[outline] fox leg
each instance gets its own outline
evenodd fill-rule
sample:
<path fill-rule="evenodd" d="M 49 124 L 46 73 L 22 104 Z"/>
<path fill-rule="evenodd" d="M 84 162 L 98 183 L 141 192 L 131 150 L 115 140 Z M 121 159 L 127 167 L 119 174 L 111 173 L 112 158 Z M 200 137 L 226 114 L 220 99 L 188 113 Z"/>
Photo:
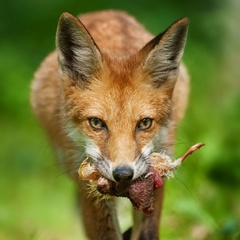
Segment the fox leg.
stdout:
<path fill-rule="evenodd" d="M 86 184 L 81 182 L 79 185 L 79 201 L 81 205 L 82 217 L 88 238 L 92 240 L 121 240 L 122 238 L 120 231 L 120 229 L 117 218 L 114 199 L 109 199 L 101 200 L 97 197 L 89 194 L 89 190 L 87 188 Z"/>
<path fill-rule="evenodd" d="M 160 218 L 162 205 L 163 201 L 164 189 L 162 186 L 162 188 L 155 190 L 154 195 L 155 193 L 155 199 L 154 210 L 152 214 L 148 217 L 147 217 L 142 213 L 136 210 L 134 210 L 134 215 L 133 219 L 134 223 L 132 230 L 131 240 L 159 240 L 159 232 Z"/>

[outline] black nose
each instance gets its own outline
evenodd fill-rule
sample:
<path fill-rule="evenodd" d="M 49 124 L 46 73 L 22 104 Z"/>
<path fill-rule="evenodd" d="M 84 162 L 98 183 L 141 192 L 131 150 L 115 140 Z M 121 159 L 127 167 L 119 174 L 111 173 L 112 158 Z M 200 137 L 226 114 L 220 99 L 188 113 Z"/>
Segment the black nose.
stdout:
<path fill-rule="evenodd" d="M 113 171 L 113 175 L 114 179 L 118 182 L 124 181 L 128 181 L 132 180 L 134 172 L 133 173 L 133 169 L 127 166 L 119 166 L 121 167 L 118 167 Z"/>

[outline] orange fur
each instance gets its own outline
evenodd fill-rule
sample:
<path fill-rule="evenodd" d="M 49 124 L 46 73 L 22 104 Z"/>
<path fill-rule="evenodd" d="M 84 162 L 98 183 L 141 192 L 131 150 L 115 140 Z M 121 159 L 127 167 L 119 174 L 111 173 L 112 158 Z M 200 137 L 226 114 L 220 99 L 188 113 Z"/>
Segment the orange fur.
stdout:
<path fill-rule="evenodd" d="M 73 170 L 70 175 L 75 179 L 82 196 L 83 216 L 87 233 L 90 239 L 121 239 L 121 236 L 115 214 L 115 210 L 112 208 L 113 200 L 103 201 L 96 206 L 94 196 L 88 196 L 87 189 L 84 183 L 79 181 L 76 170 L 80 163 L 85 157 L 85 147 L 94 148 L 88 151 L 96 155 L 100 153 L 109 169 L 99 170 L 108 178 L 113 179 L 111 171 L 120 166 L 126 165 L 135 168 L 135 179 L 146 171 L 146 167 L 138 166 L 139 173 L 135 162 L 145 148 L 155 140 L 157 134 L 167 129 L 167 133 L 161 133 L 154 144 L 160 146 L 155 146 L 171 153 L 174 140 L 175 126 L 183 116 L 186 108 L 189 88 L 189 78 L 183 63 L 179 68 L 184 42 L 177 50 L 176 56 L 165 57 L 171 49 L 176 35 L 185 38 L 187 21 L 183 19 L 175 23 L 161 36 L 149 42 L 153 37 L 132 17 L 123 12 L 117 11 L 103 11 L 80 16 L 81 23 L 71 15 L 66 13 L 61 17 L 58 30 L 57 43 L 58 52 L 54 52 L 49 55 L 36 73 L 32 86 L 31 102 L 34 112 L 49 135 L 57 155 L 60 159 L 64 159 L 67 170 Z M 150 239 L 158 239 L 158 226 L 162 197 L 162 189 L 156 192 L 156 210 L 149 219 L 143 218 L 142 222 L 133 228 L 132 240 L 141 237 L 155 236 Z M 106 123 L 108 129 L 100 130 L 93 129 L 89 123 L 90 117 L 97 117 Z M 136 124 L 142 119 L 147 117 L 153 119 L 152 126 L 144 131 L 136 131 Z M 164 61 L 169 62 L 174 58 L 174 66 L 168 68 Z M 82 41 L 81 45 L 74 37 Z M 108 216 L 110 220 L 101 219 Z M 69 34 L 67 39 L 64 33 Z M 95 162 L 101 160 L 95 158 Z M 77 48 L 78 43 L 82 46 Z M 160 142 L 157 141 L 163 136 Z M 71 52 L 66 52 L 70 48 Z M 163 79 L 158 82 L 159 78 Z"/>

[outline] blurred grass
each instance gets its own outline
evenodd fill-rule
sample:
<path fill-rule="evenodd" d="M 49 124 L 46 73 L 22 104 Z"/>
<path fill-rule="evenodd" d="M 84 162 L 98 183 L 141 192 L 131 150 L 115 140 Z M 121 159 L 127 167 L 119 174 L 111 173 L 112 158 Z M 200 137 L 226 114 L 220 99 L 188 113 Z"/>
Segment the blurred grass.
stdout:
<path fill-rule="evenodd" d="M 0 23 L 0 64 L 1 76 L 0 87 L 1 91 L 0 98 L 0 132 L 2 137 L 0 148 L 0 239 L 9 240 L 78 239 L 82 234 L 75 201 L 75 191 L 72 183 L 55 163 L 47 138 L 32 115 L 29 103 L 29 86 L 34 72 L 42 60 L 54 47 L 54 39 L 58 18 L 63 11 L 68 11 L 74 14 L 109 8 L 125 10 L 132 14 L 152 32 L 156 35 L 178 18 L 185 16 L 190 17 L 190 30 L 184 58 L 192 79 L 190 102 L 186 116 L 179 128 L 176 144 L 176 156 L 180 156 L 190 145 L 200 141 L 206 142 L 206 147 L 193 154 L 178 171 L 175 179 L 168 180 L 162 222 L 162 239 L 172 240 L 191 239 L 206 239 L 217 240 L 240 239 L 240 162 L 240 142 L 239 138 L 240 132 L 239 121 L 240 117 L 239 66 L 240 59 L 239 42 L 239 3 L 235 0 L 228 1 L 207 0 L 195 2 L 185 0 L 180 2 L 172 1 L 150 1 L 145 0 L 119 1 L 37 1 L 21 0 L 17 2 L 8 0 L 0 7 L 0 13 L 3 20 Z"/>

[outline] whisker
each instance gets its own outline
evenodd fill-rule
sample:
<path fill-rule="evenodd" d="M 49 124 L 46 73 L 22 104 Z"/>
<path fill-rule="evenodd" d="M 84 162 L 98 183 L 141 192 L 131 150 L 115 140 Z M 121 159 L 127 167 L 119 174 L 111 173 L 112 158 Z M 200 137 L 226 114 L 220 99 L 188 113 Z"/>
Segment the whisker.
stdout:
<path fill-rule="evenodd" d="M 75 172 L 77 172 L 77 169 L 70 169 L 68 170 L 67 170 L 55 176 L 55 178 L 62 177 L 60 176 L 66 175 L 66 177 L 69 173 L 71 175 Z"/>
<path fill-rule="evenodd" d="M 57 166 L 66 165 L 66 163 L 62 163 L 56 162 L 58 163 L 54 164 L 48 166 L 41 169 L 39 170 L 41 171 L 45 171 L 49 169 L 53 168 Z"/>
<path fill-rule="evenodd" d="M 191 196 L 193 199 L 194 197 L 191 190 L 190 189 L 183 180 L 182 180 L 177 176 L 175 174 L 174 179 L 176 180 L 182 184 Z"/>
<path fill-rule="evenodd" d="M 140 160 L 142 159 L 143 153 L 142 151 L 138 156 L 135 163 L 137 165 Z"/>

